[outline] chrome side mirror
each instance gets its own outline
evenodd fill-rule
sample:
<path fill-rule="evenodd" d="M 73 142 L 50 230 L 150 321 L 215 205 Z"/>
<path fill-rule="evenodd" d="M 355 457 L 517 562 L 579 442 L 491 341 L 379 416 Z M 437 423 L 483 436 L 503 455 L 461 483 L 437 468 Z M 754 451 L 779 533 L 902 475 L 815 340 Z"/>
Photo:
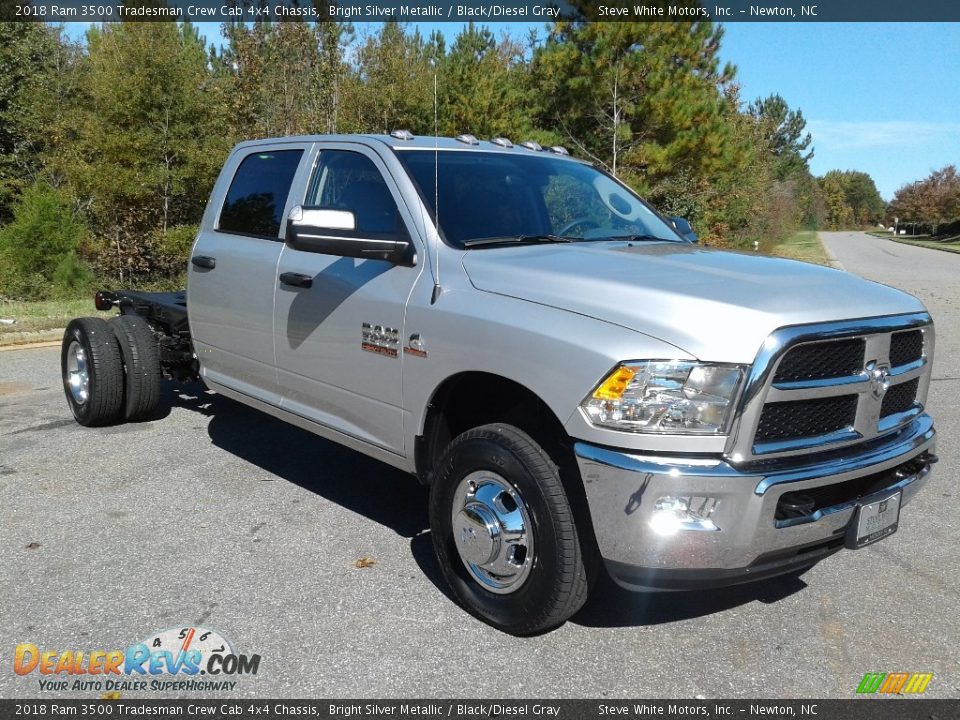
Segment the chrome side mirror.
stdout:
<path fill-rule="evenodd" d="M 354 213 L 344 210 L 324 208 L 295 206 L 288 215 L 286 233 L 286 243 L 288 247 L 299 251 L 358 258 L 386 260 L 395 264 L 413 264 L 412 244 L 405 232 L 363 232 L 356 229 L 356 218 Z"/>

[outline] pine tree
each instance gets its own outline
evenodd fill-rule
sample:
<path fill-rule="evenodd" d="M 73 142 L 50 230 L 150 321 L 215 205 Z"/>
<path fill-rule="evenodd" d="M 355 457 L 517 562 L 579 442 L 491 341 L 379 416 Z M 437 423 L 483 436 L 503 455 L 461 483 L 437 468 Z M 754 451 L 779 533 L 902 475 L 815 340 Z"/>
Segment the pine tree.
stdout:
<path fill-rule="evenodd" d="M 777 179 L 783 180 L 801 173 L 808 168 L 808 161 L 815 155 L 810 146 L 813 138 L 809 132 L 804 134 L 806 122 L 801 111 L 790 109 L 785 100 L 778 94 L 773 94 L 764 99 L 758 99 L 751 103 L 747 112 L 760 124 L 766 149 L 775 157 Z"/>
<path fill-rule="evenodd" d="M 42 105 L 35 101 L 40 97 L 49 101 L 49 83 L 55 79 L 56 64 L 59 59 L 59 31 L 36 23 L 0 22 L 0 223 L 11 218 L 11 205 L 22 190 L 40 171 L 42 134 L 39 129 L 50 130 L 48 123 L 38 121 L 35 111 L 40 108 L 50 109 L 49 105 Z"/>
<path fill-rule="evenodd" d="M 447 135 L 470 133 L 480 138 L 503 136 L 518 138 L 531 128 L 528 116 L 529 99 L 524 82 L 524 65 L 521 45 L 505 36 L 499 43 L 488 28 L 477 28 L 471 21 L 457 36 L 448 53 L 442 57 L 438 68 L 441 124 L 440 133 Z"/>
<path fill-rule="evenodd" d="M 724 100 L 720 89 L 733 77 L 732 67 L 720 68 L 717 53 L 722 31 L 711 23 L 605 23 L 557 22 L 545 46 L 536 53 L 537 71 L 544 95 L 551 100 L 541 121 L 559 128 L 574 146 L 615 174 L 634 179 L 641 187 L 652 191 L 661 180 L 682 171 L 701 176 L 731 161 L 730 129 L 724 122 Z"/>
<path fill-rule="evenodd" d="M 378 33 L 365 37 L 357 50 L 354 66 L 355 73 L 351 87 L 351 106 L 353 130 L 361 132 L 388 133 L 395 129 L 404 128 L 419 134 L 433 133 L 433 73 L 430 62 L 432 50 L 417 31 L 407 33 L 403 25 L 392 20 L 385 23 Z"/>
<path fill-rule="evenodd" d="M 348 71 L 345 61 L 345 45 L 353 33 L 350 24 L 330 22 L 314 24 L 298 22 L 269 23 L 257 22 L 251 26 L 241 23 L 225 25 L 226 47 L 212 58 L 220 106 L 227 110 L 226 119 L 236 139 L 322 133 L 341 132 L 345 119 L 344 102 Z"/>
<path fill-rule="evenodd" d="M 207 99 L 209 77 L 206 52 L 196 30 L 189 23 L 122 23 L 97 27 L 88 33 L 88 59 L 84 77 L 84 107 L 76 111 L 76 159 L 67 170 L 79 196 L 87 207 L 93 230 L 101 245 L 100 269 L 124 278 L 148 274 L 153 268 L 156 244 L 171 227 L 198 222 L 208 192 L 225 156 L 230 141 L 214 130 L 212 109 Z"/>

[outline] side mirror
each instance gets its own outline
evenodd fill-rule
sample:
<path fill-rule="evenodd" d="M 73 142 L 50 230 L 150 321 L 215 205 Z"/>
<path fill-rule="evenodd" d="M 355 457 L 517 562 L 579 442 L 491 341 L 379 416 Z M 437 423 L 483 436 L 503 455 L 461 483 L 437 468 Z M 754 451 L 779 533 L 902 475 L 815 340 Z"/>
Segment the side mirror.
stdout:
<path fill-rule="evenodd" d="M 412 244 L 405 233 L 364 232 L 356 230 L 356 216 L 350 211 L 333 209 L 295 206 L 289 213 L 286 232 L 286 243 L 288 247 L 300 251 L 357 258 L 386 260 L 395 264 L 412 264 L 411 256 Z"/>
<path fill-rule="evenodd" d="M 356 230 L 356 220 L 352 211 L 318 208 L 304 208 L 298 205 L 291 210 L 290 221 L 303 226 L 310 227 L 345 230 Z"/>
<path fill-rule="evenodd" d="M 687 219 L 677 216 L 671 216 L 668 219 L 680 236 L 692 243 L 698 243 L 698 237 Z"/>

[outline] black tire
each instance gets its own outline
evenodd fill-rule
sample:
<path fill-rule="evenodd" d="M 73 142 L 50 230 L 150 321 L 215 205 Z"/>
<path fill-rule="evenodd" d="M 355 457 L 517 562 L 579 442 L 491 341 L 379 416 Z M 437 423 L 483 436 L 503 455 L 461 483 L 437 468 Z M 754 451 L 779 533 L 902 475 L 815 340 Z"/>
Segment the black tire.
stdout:
<path fill-rule="evenodd" d="M 120 315 L 112 319 L 110 323 L 120 348 L 125 378 L 123 411 L 126 421 L 136 421 L 145 419 L 154 413 L 159 403 L 160 395 L 161 372 L 158 340 L 146 321 L 137 315 Z"/>
<path fill-rule="evenodd" d="M 457 600 L 472 615 L 505 632 L 520 636 L 540 633 L 558 626 L 580 609 L 586 601 L 589 585 L 573 513 L 556 466 L 536 442 L 518 428 L 504 424 L 490 424 L 467 431 L 452 441 L 439 461 L 430 492 L 430 523 L 435 551 L 444 576 Z M 453 524 L 454 502 L 458 502 L 457 489 L 467 476 L 477 471 L 492 472 L 504 479 L 516 490 L 526 507 L 533 532 L 534 546 L 529 574 L 514 590 L 502 595 L 488 590 L 469 572 L 456 547 Z"/>
<path fill-rule="evenodd" d="M 123 398 L 124 376 L 120 350 L 112 329 L 106 321 L 98 318 L 79 318 L 70 322 L 64 334 L 61 357 L 61 366 L 64 389 L 68 403 L 77 422 L 85 426 L 101 426 L 115 423 L 121 419 Z M 75 364 L 80 350 L 83 354 L 83 365 L 88 379 L 86 396 L 78 397 L 71 388 L 69 368 L 72 360 Z M 77 352 L 70 353 L 75 345 Z"/>

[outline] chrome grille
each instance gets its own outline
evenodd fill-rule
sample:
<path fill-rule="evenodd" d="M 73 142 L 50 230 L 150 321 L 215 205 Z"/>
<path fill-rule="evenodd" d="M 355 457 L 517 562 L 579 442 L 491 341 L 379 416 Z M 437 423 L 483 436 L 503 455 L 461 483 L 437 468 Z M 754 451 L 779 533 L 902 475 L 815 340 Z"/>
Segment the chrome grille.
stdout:
<path fill-rule="evenodd" d="M 898 413 L 910 410 L 913 406 L 915 402 L 919 385 L 919 377 L 914 379 L 891 387 L 887 390 L 882 400 L 880 417 L 885 418 Z"/>
<path fill-rule="evenodd" d="M 766 405 L 762 411 L 756 434 L 756 442 L 766 442 L 818 436 L 840 431 L 854 424 L 858 399 L 856 395 L 847 395 L 839 397 L 772 403 Z"/>
<path fill-rule="evenodd" d="M 850 376 L 859 373 L 864 365 L 864 341 L 861 337 L 852 339 L 805 344 L 796 347 L 787 352 L 779 364 L 774 378 L 774 382 L 788 382 Z"/>
<path fill-rule="evenodd" d="M 734 463 L 832 449 L 866 440 L 897 430 L 921 414 L 928 389 L 934 342 L 933 324 L 927 313 L 914 314 L 783 328 L 769 336 L 748 374 L 725 453 Z"/>
<path fill-rule="evenodd" d="M 894 333 L 891 338 L 890 355 L 890 363 L 893 368 L 913 362 L 921 358 L 923 354 L 923 339 L 921 330 L 915 330 L 911 331 Z"/>

